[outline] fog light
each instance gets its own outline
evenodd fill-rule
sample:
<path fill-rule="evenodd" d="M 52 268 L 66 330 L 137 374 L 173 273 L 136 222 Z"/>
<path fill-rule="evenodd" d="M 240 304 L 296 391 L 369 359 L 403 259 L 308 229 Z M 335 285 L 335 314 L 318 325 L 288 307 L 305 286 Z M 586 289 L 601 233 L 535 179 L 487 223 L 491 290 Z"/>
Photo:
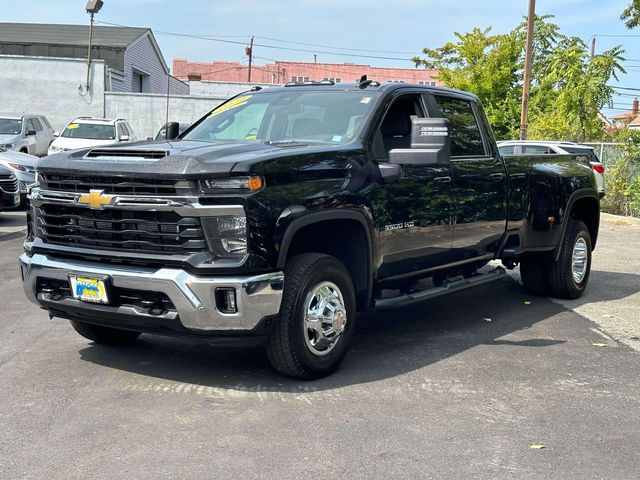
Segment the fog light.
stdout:
<path fill-rule="evenodd" d="M 237 312 L 236 292 L 234 288 L 217 288 L 215 291 L 215 295 L 216 307 L 221 313 L 226 314 L 233 314 Z"/>

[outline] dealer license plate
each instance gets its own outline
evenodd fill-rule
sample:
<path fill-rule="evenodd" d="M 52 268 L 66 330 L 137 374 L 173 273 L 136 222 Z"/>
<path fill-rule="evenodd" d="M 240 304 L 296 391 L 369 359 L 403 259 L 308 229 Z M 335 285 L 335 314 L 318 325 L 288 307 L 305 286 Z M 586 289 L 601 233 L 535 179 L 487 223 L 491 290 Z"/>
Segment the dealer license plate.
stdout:
<path fill-rule="evenodd" d="M 85 277 L 71 276 L 69 278 L 73 297 L 79 300 L 87 302 L 105 304 L 109 303 L 108 295 L 105 280 Z"/>

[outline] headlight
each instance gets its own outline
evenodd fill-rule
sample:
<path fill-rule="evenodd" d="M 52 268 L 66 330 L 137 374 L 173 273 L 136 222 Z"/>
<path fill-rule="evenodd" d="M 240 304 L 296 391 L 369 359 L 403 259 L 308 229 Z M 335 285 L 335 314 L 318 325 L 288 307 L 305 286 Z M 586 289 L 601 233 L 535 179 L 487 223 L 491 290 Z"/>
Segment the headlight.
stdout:
<path fill-rule="evenodd" d="M 264 187 L 264 181 L 262 177 L 254 176 L 249 177 L 234 177 L 200 180 L 200 188 L 203 193 L 218 193 L 226 191 L 247 191 L 256 192 Z"/>
<path fill-rule="evenodd" d="M 64 149 L 50 144 L 49 151 L 54 152 L 59 152 L 64 150 Z"/>
<path fill-rule="evenodd" d="M 235 259 L 241 259 L 248 253 L 247 242 L 247 222 L 246 217 L 226 216 L 203 218 L 202 223 L 206 238 L 210 249 L 218 258 Z"/>
<path fill-rule="evenodd" d="M 11 167 L 22 172 L 34 174 L 35 172 L 35 168 L 30 166 L 27 166 L 9 162 L 7 162 Z"/>
<path fill-rule="evenodd" d="M 0 151 L 13 150 L 15 145 L 13 144 L 0 144 Z"/>

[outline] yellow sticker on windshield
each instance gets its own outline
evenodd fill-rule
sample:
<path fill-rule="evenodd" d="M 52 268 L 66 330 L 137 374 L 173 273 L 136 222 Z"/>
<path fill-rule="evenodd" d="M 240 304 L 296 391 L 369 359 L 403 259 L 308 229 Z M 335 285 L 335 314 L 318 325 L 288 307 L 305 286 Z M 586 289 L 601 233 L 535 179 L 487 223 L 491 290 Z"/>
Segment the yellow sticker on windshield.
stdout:
<path fill-rule="evenodd" d="M 219 106 L 211 112 L 210 116 L 214 116 L 234 108 L 245 105 L 253 97 L 250 95 L 245 95 L 247 96 L 242 96 L 231 100 L 224 104 Z"/>
<path fill-rule="evenodd" d="M 69 124 L 67 128 L 70 129 L 76 129 L 80 126 L 77 124 Z"/>

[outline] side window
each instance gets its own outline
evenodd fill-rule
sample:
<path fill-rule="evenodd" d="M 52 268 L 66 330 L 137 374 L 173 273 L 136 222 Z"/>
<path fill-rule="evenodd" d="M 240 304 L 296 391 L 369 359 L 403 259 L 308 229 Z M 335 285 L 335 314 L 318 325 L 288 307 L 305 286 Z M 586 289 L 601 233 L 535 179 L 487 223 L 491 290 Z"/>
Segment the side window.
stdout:
<path fill-rule="evenodd" d="M 36 130 L 32 120 L 31 118 L 30 118 L 25 121 L 25 133 L 29 131 L 34 131 Z"/>
<path fill-rule="evenodd" d="M 411 142 L 411 116 L 425 117 L 420 99 L 420 95 L 406 95 L 395 100 L 386 113 L 379 130 L 375 137 L 373 146 L 376 158 L 382 161 L 387 160 L 389 151 L 393 149 L 405 149 L 410 148 Z"/>
<path fill-rule="evenodd" d="M 120 123 L 118 123 L 116 129 L 117 127 L 117 138 L 119 139 L 124 135 L 125 135 L 123 128 L 123 125 Z"/>
<path fill-rule="evenodd" d="M 43 131 L 42 130 L 43 128 L 41 123 L 40 122 L 37 118 L 33 118 L 32 121 L 34 128 L 37 132 Z"/>
<path fill-rule="evenodd" d="M 544 146 L 538 145 L 526 145 L 522 147 L 523 149 L 523 154 L 532 155 L 544 155 L 551 154 L 552 152 L 550 148 Z"/>
<path fill-rule="evenodd" d="M 443 117 L 448 119 L 450 123 L 451 144 L 452 156 L 483 156 L 486 154 L 482 137 L 481 131 L 474 113 L 470 102 L 466 100 L 456 98 L 440 96 L 433 96 Z"/>
<path fill-rule="evenodd" d="M 52 127 L 47 118 L 43 116 L 44 117 L 40 117 L 42 121 L 42 122 L 48 129 L 52 129 Z"/>
<path fill-rule="evenodd" d="M 502 155 L 514 155 L 515 153 L 515 146 L 500 146 L 499 148 L 498 146 L 499 153 Z"/>

